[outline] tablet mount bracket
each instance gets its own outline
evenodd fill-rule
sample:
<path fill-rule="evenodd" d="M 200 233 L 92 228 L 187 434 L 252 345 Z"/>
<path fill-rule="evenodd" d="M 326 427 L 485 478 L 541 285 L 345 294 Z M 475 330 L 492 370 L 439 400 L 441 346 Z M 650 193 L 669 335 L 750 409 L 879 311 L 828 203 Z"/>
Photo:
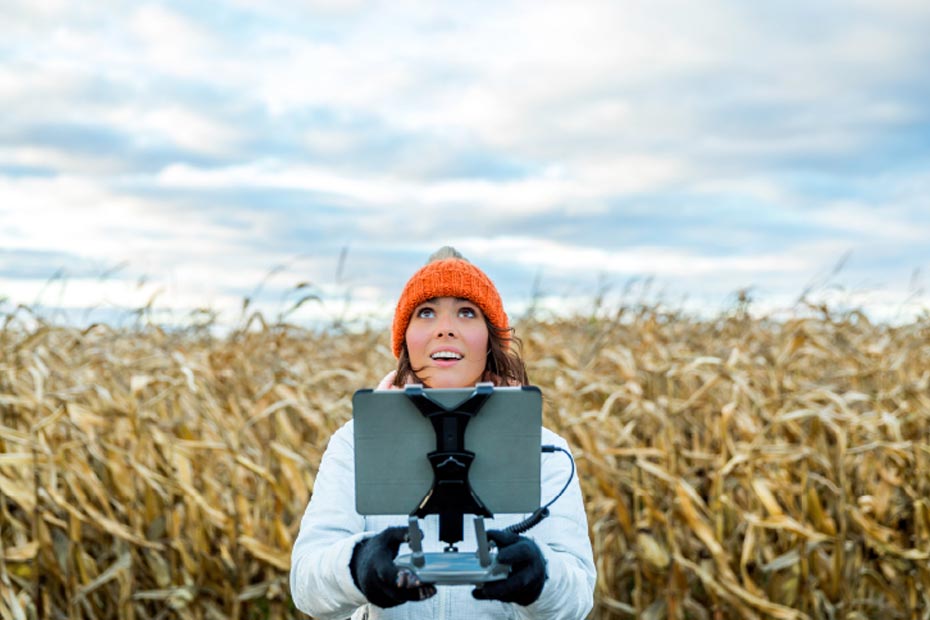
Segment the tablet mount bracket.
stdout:
<path fill-rule="evenodd" d="M 407 385 L 403 393 L 431 423 L 436 434 L 436 450 L 427 454 L 434 476 L 433 485 L 409 516 L 407 539 L 411 553 L 396 558 L 395 565 L 416 574 L 423 582 L 439 585 L 481 584 L 506 578 L 510 571 L 510 565 L 498 563 L 495 551 L 491 549 L 483 520 L 494 516 L 470 486 L 468 474 L 476 454 L 465 449 L 464 437 L 468 422 L 475 417 L 493 392 L 493 383 L 479 383 L 466 399 L 453 407 L 446 407 L 429 397 L 420 385 Z M 442 553 L 424 553 L 418 519 L 431 514 L 439 515 L 439 539 L 447 544 Z M 463 540 L 463 521 L 465 513 L 473 515 L 477 549 L 475 553 L 459 553 L 454 544 Z"/>
<path fill-rule="evenodd" d="M 411 514 L 411 518 L 421 518 L 431 514 L 438 514 L 440 523 L 439 538 L 448 545 L 445 551 L 456 551 L 455 544 L 463 539 L 463 514 L 473 514 L 479 517 L 493 518 L 492 514 L 470 486 L 468 476 L 475 454 L 465 449 L 465 432 L 468 422 L 475 417 L 493 392 L 493 383 L 477 383 L 473 393 L 463 401 L 450 408 L 438 403 L 427 395 L 421 385 L 407 385 L 403 393 L 432 424 L 436 437 L 436 449 L 427 455 L 433 470 L 434 478 L 432 486 Z M 478 541 L 479 546 L 487 545 L 486 536 L 483 541 Z M 482 518 L 481 533 L 485 533 Z"/>

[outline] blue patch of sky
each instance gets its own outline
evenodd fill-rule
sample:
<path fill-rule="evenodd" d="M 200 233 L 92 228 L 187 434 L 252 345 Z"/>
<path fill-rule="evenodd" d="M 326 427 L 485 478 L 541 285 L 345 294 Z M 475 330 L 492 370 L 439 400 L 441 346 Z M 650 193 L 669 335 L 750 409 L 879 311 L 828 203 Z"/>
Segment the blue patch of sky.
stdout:
<path fill-rule="evenodd" d="M 327 166 L 381 172 L 396 172 L 405 176 L 444 179 L 478 178 L 501 181 L 522 178 L 535 171 L 535 167 L 493 151 L 469 140 L 450 139 L 435 134 L 401 131 L 388 125 L 376 115 L 350 113 L 326 108 L 316 108 L 294 112 L 278 117 L 260 115 L 253 119 L 247 150 L 265 157 L 275 157 L 317 163 Z M 349 146 L 343 149 L 333 148 L 326 137 L 343 133 Z M 320 146 L 313 146 L 315 130 L 325 135 Z"/>
<path fill-rule="evenodd" d="M 614 308 L 620 305 L 650 304 L 661 300 L 676 305 L 687 288 L 673 285 L 674 279 L 656 278 L 649 273 L 635 274 L 608 273 L 595 264 L 590 265 L 584 273 L 564 272 L 550 267 L 527 265 L 516 265 L 502 256 L 498 262 L 483 261 L 479 266 L 487 272 L 500 292 L 511 319 L 518 319 L 521 315 L 516 308 L 550 297 L 573 301 L 573 309 L 583 314 L 594 309 L 594 298 L 601 296 L 606 306 Z"/>
<path fill-rule="evenodd" d="M 261 15 L 242 6 L 236 6 L 232 3 L 211 1 L 194 3 L 174 1 L 168 3 L 171 9 L 182 14 L 215 33 L 229 33 L 236 36 L 247 34 L 253 31 L 262 31 L 267 24 L 262 22 Z"/>
<path fill-rule="evenodd" d="M 305 241 L 324 242 L 341 229 L 346 228 L 353 218 L 361 216 L 357 209 L 347 210 L 338 198 L 315 192 L 291 189 L 243 187 L 233 187 L 226 189 L 182 189 L 158 187 L 146 184 L 123 185 L 126 190 L 139 196 L 169 203 L 179 210 L 190 210 L 212 218 L 226 228 L 239 231 L 250 231 L 254 221 L 250 214 L 261 212 L 280 224 L 275 239 L 256 239 L 256 245 L 268 244 L 264 249 L 280 248 L 281 243 L 298 245 Z"/>
<path fill-rule="evenodd" d="M 156 173 L 173 164 L 181 164 L 201 168 L 215 168 L 235 163 L 237 160 L 232 156 L 208 154 L 201 152 L 196 152 L 171 144 L 163 144 L 141 145 L 135 144 L 131 152 L 125 154 L 124 160 L 132 164 L 134 172 L 141 173 Z"/>
<path fill-rule="evenodd" d="M 904 264 L 896 260 L 882 260 L 864 253 L 852 253 L 845 262 L 834 271 L 817 275 L 804 284 L 817 295 L 828 293 L 839 294 L 876 293 L 887 293 L 893 302 L 903 302 L 906 295 L 928 300 L 926 272 L 927 264 Z M 801 287 L 797 288 L 800 296 Z"/>
<path fill-rule="evenodd" d="M 414 178 L 434 180 L 451 180 L 478 179 L 494 181 L 504 181 L 524 178 L 535 170 L 532 166 L 473 144 L 450 142 L 438 137 L 426 135 L 405 135 L 392 139 L 388 137 L 376 145 L 367 164 L 386 171 L 391 171 L 406 178 Z"/>
<path fill-rule="evenodd" d="M 156 135 L 137 132 L 131 127 L 125 130 L 113 128 L 93 121 L 81 122 L 52 121 L 41 123 L 22 124 L 14 131 L 6 130 L 7 138 L 65 149 L 75 153 L 116 154 L 136 167 L 141 172 L 158 170 L 169 164 L 180 162 L 206 167 L 225 165 L 253 152 L 248 141 L 262 128 L 256 126 L 256 119 L 261 119 L 265 112 L 256 104 L 244 102 L 226 89 L 205 83 L 173 78 L 150 77 L 150 79 L 131 85 L 105 78 L 91 78 L 82 88 L 81 98 L 95 102 L 103 101 L 109 106 L 134 103 L 154 107 L 163 106 L 187 108 L 196 111 L 213 120 L 245 132 L 245 147 L 242 152 L 228 155 L 209 154 L 184 148 Z"/>
<path fill-rule="evenodd" d="M 899 171 L 916 170 L 925 171 L 930 163 L 930 115 L 915 122 L 895 127 L 884 128 L 880 134 L 873 137 L 872 144 L 862 156 L 860 162 L 868 165 L 867 170 L 882 172 L 886 170 Z M 930 88 L 927 94 L 930 98 Z"/>
<path fill-rule="evenodd" d="M 251 253 L 289 254 L 294 259 L 304 256 L 316 258 L 327 256 L 335 260 L 342 248 L 356 240 L 362 244 L 366 241 L 357 228 L 359 220 L 377 212 L 354 206 L 348 210 L 339 198 L 308 191 L 276 188 L 182 189 L 171 189 L 149 186 L 137 186 L 130 189 L 138 195 L 169 204 L 180 212 L 196 210 L 199 215 L 208 219 L 218 228 L 239 233 L 239 242 L 247 245 Z M 261 212 L 261 232 L 255 232 L 255 216 Z M 269 269 L 275 265 L 267 264 Z"/>
<path fill-rule="evenodd" d="M 399 295 L 401 289 L 409 277 L 425 264 L 430 254 L 443 244 L 438 241 L 427 251 L 412 249 L 396 239 L 391 245 L 375 244 L 371 247 L 365 239 L 351 239 L 345 246 L 345 270 L 348 279 L 361 279 L 381 286 L 391 295 Z"/>
<path fill-rule="evenodd" d="M 874 188 L 876 174 L 916 172 L 925 167 L 930 154 L 930 123 L 924 102 L 930 94 L 930 80 L 893 84 L 884 92 L 857 94 L 850 99 L 839 94 L 835 98 L 801 104 L 774 100 L 762 100 L 752 96 L 753 79 L 765 84 L 763 77 L 744 76 L 736 80 L 732 75 L 706 74 L 683 78 L 679 96 L 705 128 L 705 138 L 687 143 L 681 142 L 677 136 L 666 136 L 660 139 L 645 137 L 650 149 L 673 147 L 677 150 L 690 151 L 713 174 L 737 178 L 748 171 L 756 176 L 761 172 L 769 178 L 815 180 L 813 190 L 823 198 L 859 197 L 872 191 L 877 200 L 885 190 Z M 903 117 L 869 120 L 868 116 L 858 119 L 855 112 L 858 105 L 873 107 L 884 103 L 904 110 Z M 851 139 L 855 147 L 849 148 L 839 141 L 831 148 L 830 140 Z M 712 99 L 703 95 L 709 92 L 716 93 Z"/>
<path fill-rule="evenodd" d="M 837 92 L 832 96 L 804 102 L 755 97 L 753 83 L 767 89 L 768 76 L 742 72 L 739 76 L 710 73 L 683 78 L 677 88 L 680 93 L 699 93 L 689 99 L 689 108 L 708 130 L 708 135 L 720 141 L 722 146 L 703 147 L 699 142 L 693 148 L 706 151 L 703 155 L 722 160 L 732 159 L 760 162 L 779 167 L 819 165 L 839 170 L 891 165 L 902 156 L 914 155 L 920 148 L 920 136 L 925 133 L 928 122 L 925 102 L 929 85 L 926 80 L 903 79 L 886 85 L 863 84 L 863 88 L 874 88 L 879 90 Z M 840 137 L 849 138 L 862 144 L 856 148 L 831 148 L 828 141 L 815 151 L 811 146 L 819 137 L 827 141 Z M 905 109 L 903 118 L 871 118 L 869 112 L 882 104 Z M 728 139 L 733 139 L 735 151 L 728 152 Z M 712 98 L 703 93 L 715 93 Z"/>
<path fill-rule="evenodd" d="M 737 253 L 770 251 L 784 246 L 785 240 L 814 240 L 821 233 L 797 214 L 752 200 L 726 194 L 702 194 L 667 192 L 611 201 L 609 211 L 602 213 L 577 213 L 568 218 L 564 213 L 556 212 L 530 217 L 517 221 L 514 226 L 528 236 L 546 237 L 570 246 L 583 239 L 578 245 L 614 250 L 627 250 L 639 247 L 667 247 L 704 256 L 723 256 Z"/>
<path fill-rule="evenodd" d="M 251 127 L 247 147 L 252 153 L 267 157 L 274 157 L 340 165 L 355 163 L 362 167 L 375 163 L 383 163 L 402 138 L 389 130 L 376 116 L 322 107 L 309 107 L 279 115 L 270 115 L 263 111 L 255 110 L 249 120 Z M 343 134 L 351 146 L 343 150 L 325 146 L 313 147 L 314 131 L 320 132 L 326 137 L 336 134 Z"/>
<path fill-rule="evenodd" d="M 777 252 L 795 244 L 815 241 L 822 232 L 804 220 L 803 215 L 793 212 L 765 206 L 735 197 L 718 195 L 687 198 L 690 208 L 707 212 L 707 216 L 695 217 L 691 223 L 680 228 L 674 247 L 684 249 L 698 256 L 719 257 Z"/>
<path fill-rule="evenodd" d="M 869 185 L 875 182 L 877 176 L 888 173 L 893 174 L 901 169 L 913 169 L 915 162 L 927 164 L 926 143 L 921 144 L 921 138 L 926 139 L 930 133 L 927 129 L 916 131 L 912 127 L 899 130 L 882 130 L 881 134 L 870 135 L 861 145 L 840 152 L 826 153 L 810 153 L 798 152 L 787 154 L 778 161 L 771 162 L 782 170 L 815 170 L 822 175 L 830 175 L 835 181 L 834 191 L 841 193 L 853 193 L 853 191 L 842 192 L 842 187 L 846 186 L 857 193 L 868 191 Z"/>
<path fill-rule="evenodd" d="M 746 23 L 764 25 L 765 30 L 778 33 L 780 37 L 799 41 L 806 40 L 825 40 L 831 33 L 841 32 L 850 26 L 850 20 L 855 19 L 857 15 L 842 3 L 829 2 L 813 3 L 793 3 L 741 3 L 728 6 L 730 10 L 744 14 Z"/>
<path fill-rule="evenodd" d="M 589 214 L 579 213 L 567 218 L 564 212 L 551 212 L 518 219 L 513 222 L 512 228 L 522 236 L 546 238 L 561 244 L 610 249 L 617 249 L 639 245 L 657 245 L 677 241 L 677 228 L 685 225 L 685 219 L 663 217 L 662 212 L 646 212 L 640 209 L 626 210 L 621 207 L 606 213 Z"/>
<path fill-rule="evenodd" d="M 210 30 L 216 35 L 223 36 L 232 43 L 242 44 L 271 32 L 322 42 L 336 42 L 345 39 L 349 22 L 358 19 L 359 13 L 355 11 L 323 10 L 312 11 L 305 7 L 297 9 L 286 2 L 278 6 L 273 3 L 268 3 L 257 8 L 238 6 L 222 1 L 214 1 L 194 3 L 173 1 L 172 8 Z"/>
<path fill-rule="evenodd" d="M 773 177 L 779 185 L 797 196 L 807 208 L 815 209 L 821 205 L 839 201 L 855 202 L 864 206 L 877 205 L 884 205 L 901 199 L 899 187 L 915 174 L 923 174 L 913 161 L 890 171 L 877 169 L 865 170 L 857 174 L 842 173 L 824 168 L 806 168 L 799 166 L 792 170 L 786 170 Z"/>
<path fill-rule="evenodd" d="M 534 284 L 536 276 L 536 270 L 523 268 L 522 266 L 510 266 L 483 261 L 478 266 L 485 271 L 495 284 L 503 301 L 505 309 L 512 319 L 516 319 L 514 307 L 517 303 L 530 299 L 536 293 L 543 293 L 550 292 L 549 286 L 558 287 L 560 293 L 564 293 L 564 287 L 561 282 L 557 283 L 551 279 L 541 284 L 534 291 Z"/>
<path fill-rule="evenodd" d="M 328 259 L 329 270 L 316 274 L 320 279 L 318 284 L 336 284 L 344 287 L 346 293 L 351 296 L 354 288 L 359 285 L 372 286 L 379 289 L 383 298 L 390 302 L 396 298 L 409 278 L 425 264 L 430 254 L 444 244 L 442 237 L 437 237 L 426 247 L 419 246 L 414 247 L 398 238 L 373 242 L 367 238 L 352 235 L 350 230 L 339 238 L 339 248 L 334 247 L 327 252 L 321 252 L 317 249 L 309 249 L 308 253 L 318 258 L 323 257 Z M 344 265 L 339 266 L 341 252 L 345 252 Z M 482 260 L 479 266 L 484 268 L 492 263 Z M 496 274 L 488 274 L 496 278 Z"/>
<path fill-rule="evenodd" d="M 57 175 L 58 171 L 52 168 L 42 166 L 10 164 L 0 164 L 0 177 L 17 178 L 50 178 Z"/>
<path fill-rule="evenodd" d="M 8 132 L 4 137 L 8 144 L 35 145 L 58 149 L 71 153 L 101 157 L 117 157 L 138 172 L 155 172 L 170 164 L 180 162 L 202 166 L 215 166 L 230 162 L 228 158 L 194 152 L 168 143 L 160 142 L 149 144 L 140 144 L 137 136 L 104 125 L 89 123 L 48 122 L 29 124 Z"/>
<path fill-rule="evenodd" d="M 115 107 L 130 102 L 136 97 L 151 97 L 153 93 L 144 87 L 149 84 L 148 80 L 138 80 L 138 75 L 133 75 L 133 80 L 119 79 L 107 73 L 98 74 L 94 72 L 95 68 L 89 65 L 86 72 L 79 74 L 80 80 L 68 86 L 74 91 L 69 94 L 69 98 L 76 103 L 75 109 L 80 109 L 81 103 L 89 103 L 96 106 L 102 103 L 107 107 Z"/>
<path fill-rule="evenodd" d="M 915 269 L 924 269 L 930 267 L 930 251 L 925 244 L 911 244 L 904 246 L 896 243 L 867 244 L 850 252 L 848 263 L 850 270 L 877 275 L 887 278 L 892 275 L 907 276 Z"/>
<path fill-rule="evenodd" d="M 737 179 L 744 175 L 757 176 L 761 173 L 767 180 L 810 203 L 837 200 L 851 200 L 867 203 L 881 203 L 887 201 L 890 188 L 909 175 L 923 174 L 930 159 L 926 146 L 930 137 L 930 131 L 922 127 L 888 131 L 883 135 L 871 134 L 865 144 L 855 148 L 819 153 L 805 150 L 803 146 L 784 152 L 766 153 L 763 147 L 758 155 L 737 153 L 703 156 L 703 162 L 716 177 Z"/>
<path fill-rule="evenodd" d="M 438 148 L 449 148 L 448 156 L 442 158 L 429 168 L 430 176 L 434 178 L 455 179 L 480 179 L 492 181 L 504 181 L 521 179 L 533 174 L 539 168 L 524 161 L 517 161 L 504 155 L 490 151 L 474 145 L 459 146 L 439 144 Z M 429 147 L 432 152 L 432 146 L 422 140 L 407 149 L 415 151 L 419 148 Z"/>
<path fill-rule="evenodd" d="M 50 122 L 21 126 L 9 137 L 28 143 L 60 148 L 77 153 L 118 155 L 141 172 L 156 172 L 173 162 L 206 167 L 227 165 L 244 159 L 265 158 L 315 162 L 332 166 L 390 171 L 399 168 L 401 172 L 435 178 L 483 178 L 497 180 L 520 178 L 532 171 L 531 167 L 468 141 L 452 141 L 432 134 L 403 132 L 392 127 L 374 113 L 358 113 L 322 107 L 304 109 L 281 115 L 271 115 L 256 102 L 244 102 L 224 89 L 198 82 L 168 78 L 153 78 L 131 92 L 112 80 L 94 79 L 87 86 L 85 96 L 113 104 L 135 100 L 190 108 L 240 131 L 242 142 L 235 151 L 227 155 L 206 154 L 183 148 L 153 136 L 118 130 L 98 123 Z M 325 146 L 314 149 L 312 139 L 315 128 L 327 135 L 345 133 L 350 146 L 341 151 Z"/>
<path fill-rule="evenodd" d="M 266 277 L 260 282 L 244 282 L 239 286 L 228 286 L 223 289 L 228 294 L 249 299 L 275 312 L 285 311 L 304 295 L 318 295 L 321 299 L 310 303 L 322 303 L 326 312 L 338 311 L 348 301 L 358 297 L 357 288 L 361 286 L 378 288 L 383 299 L 390 301 L 398 296 L 408 278 L 424 264 L 428 253 L 417 252 L 412 255 L 397 249 L 374 250 L 364 240 L 341 237 L 338 244 L 333 242 L 327 247 L 308 245 L 301 248 L 302 252 L 278 265 L 269 265 Z M 312 271 L 302 259 L 312 259 Z M 278 273 L 278 266 L 287 270 L 286 274 Z M 307 283 L 304 288 L 296 288 L 299 282 Z M 345 252 L 344 261 L 339 257 Z"/>
<path fill-rule="evenodd" d="M 354 240 L 363 240 L 365 235 L 357 230 L 357 223 L 375 211 L 356 209 L 347 210 L 337 203 L 328 202 L 323 198 L 308 193 L 296 194 L 281 198 L 289 201 L 290 205 L 279 201 L 276 205 L 265 207 L 274 214 L 274 224 L 272 229 L 261 238 L 253 240 L 256 247 L 271 251 L 290 251 L 304 253 L 318 257 L 322 255 L 337 256 L 342 247 Z"/>
<path fill-rule="evenodd" d="M 116 263 L 106 263 L 88 259 L 71 253 L 24 249 L 10 250 L 0 249 L 0 277 L 12 279 L 39 280 L 58 278 L 93 278 L 105 279 L 109 277 L 119 277 L 121 270 Z"/>
<path fill-rule="evenodd" d="M 136 101 L 156 106 L 161 104 L 180 105 L 198 109 L 208 117 L 212 114 L 223 116 L 234 114 L 250 114 L 257 106 L 248 107 L 244 103 L 240 92 L 207 82 L 187 78 L 152 76 L 132 95 Z"/>
<path fill-rule="evenodd" d="M 123 153 L 129 150 L 130 141 L 126 135 L 105 125 L 86 123 L 47 122 L 24 126 L 8 133 L 8 141 L 22 141 L 27 143 L 49 147 L 62 148 L 73 153 Z"/>

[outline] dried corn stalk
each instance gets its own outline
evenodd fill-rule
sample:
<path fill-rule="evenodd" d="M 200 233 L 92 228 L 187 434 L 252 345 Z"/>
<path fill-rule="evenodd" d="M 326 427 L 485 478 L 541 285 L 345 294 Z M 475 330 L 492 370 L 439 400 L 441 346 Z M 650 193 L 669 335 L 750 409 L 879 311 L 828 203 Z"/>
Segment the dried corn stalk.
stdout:
<path fill-rule="evenodd" d="M 613 317 L 518 324 L 531 377 L 544 390 L 546 423 L 574 446 L 599 571 L 593 618 L 930 618 L 930 325 L 925 321 L 894 328 L 871 324 L 858 314 L 774 321 L 735 317 L 702 322 L 648 307 L 624 308 Z M 46 325 L 25 329 L 7 320 L 0 341 L 0 617 L 11 617 L 161 617 L 166 608 L 184 618 L 243 617 L 255 608 L 271 618 L 297 618 L 286 591 L 289 554 L 327 439 L 349 417 L 353 390 L 375 384 L 392 366 L 386 332 L 323 334 L 253 322 L 253 329 L 218 339 L 196 331 L 167 333 L 155 328 L 122 331 L 99 325 L 83 331 Z"/>

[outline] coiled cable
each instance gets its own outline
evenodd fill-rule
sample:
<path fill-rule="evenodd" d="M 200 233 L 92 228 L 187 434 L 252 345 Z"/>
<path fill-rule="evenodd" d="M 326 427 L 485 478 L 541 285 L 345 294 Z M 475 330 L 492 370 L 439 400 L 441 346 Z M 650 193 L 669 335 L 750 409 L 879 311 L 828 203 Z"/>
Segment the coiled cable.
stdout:
<path fill-rule="evenodd" d="M 550 514 L 548 508 L 564 494 L 572 480 L 575 473 L 575 463 L 569 451 L 559 446 L 551 445 L 543 445 L 541 449 L 542 453 L 552 453 L 558 451 L 564 453 L 569 459 L 571 466 L 570 476 L 563 487 L 555 497 L 543 506 L 534 511 L 529 517 L 520 522 L 504 528 L 504 530 L 515 534 L 522 534 L 538 524 Z"/>

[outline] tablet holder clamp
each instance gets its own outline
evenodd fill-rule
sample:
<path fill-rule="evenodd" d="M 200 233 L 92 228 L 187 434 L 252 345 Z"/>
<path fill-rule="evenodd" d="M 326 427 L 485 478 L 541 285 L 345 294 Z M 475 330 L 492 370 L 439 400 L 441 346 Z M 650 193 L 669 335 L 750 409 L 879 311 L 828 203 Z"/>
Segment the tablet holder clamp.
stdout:
<path fill-rule="evenodd" d="M 403 393 L 431 423 L 436 435 L 436 450 L 427 454 L 434 473 L 433 485 L 408 518 L 408 543 L 412 552 L 396 558 L 395 565 L 415 573 L 423 582 L 443 585 L 478 584 L 505 578 L 511 569 L 508 565 L 498 564 L 486 534 L 484 518 L 493 518 L 492 514 L 470 486 L 468 472 L 476 454 L 465 449 L 464 435 L 468 422 L 477 414 L 493 392 L 493 383 L 479 383 L 468 398 L 451 408 L 447 408 L 429 397 L 420 385 L 407 385 Z M 424 553 L 422 549 L 422 535 L 417 520 L 431 514 L 439 514 L 439 539 L 447 544 L 442 553 Z M 460 553 L 454 545 L 463 539 L 463 520 L 465 514 L 473 514 L 477 546 L 475 554 Z"/>

